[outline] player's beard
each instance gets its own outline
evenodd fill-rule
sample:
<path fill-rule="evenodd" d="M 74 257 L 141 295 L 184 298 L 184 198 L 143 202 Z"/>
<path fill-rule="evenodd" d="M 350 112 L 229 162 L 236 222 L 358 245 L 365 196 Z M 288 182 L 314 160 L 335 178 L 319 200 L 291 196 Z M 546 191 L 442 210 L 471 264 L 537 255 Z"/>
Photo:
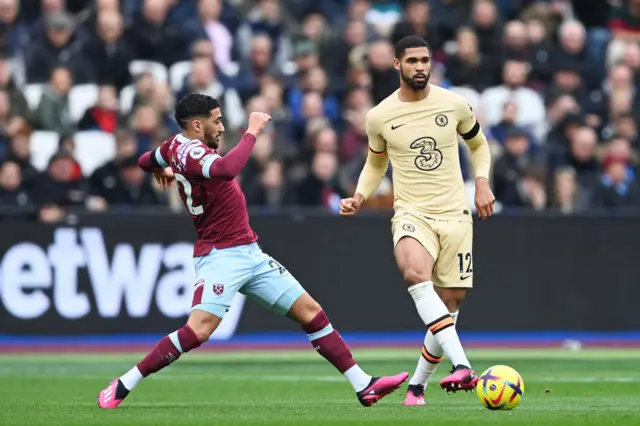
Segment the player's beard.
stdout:
<path fill-rule="evenodd" d="M 412 89 L 416 91 L 424 90 L 427 86 L 430 79 L 430 73 L 422 74 L 417 74 L 412 78 L 406 75 L 401 68 L 401 72 L 400 72 L 402 80 Z M 415 80 L 415 76 L 421 75 L 425 76 L 425 80 Z"/>
<path fill-rule="evenodd" d="M 206 136 L 205 137 L 205 141 L 207 145 L 208 146 L 213 149 L 217 149 L 219 146 L 219 139 L 221 135 L 222 134 L 218 133 L 210 137 Z"/>

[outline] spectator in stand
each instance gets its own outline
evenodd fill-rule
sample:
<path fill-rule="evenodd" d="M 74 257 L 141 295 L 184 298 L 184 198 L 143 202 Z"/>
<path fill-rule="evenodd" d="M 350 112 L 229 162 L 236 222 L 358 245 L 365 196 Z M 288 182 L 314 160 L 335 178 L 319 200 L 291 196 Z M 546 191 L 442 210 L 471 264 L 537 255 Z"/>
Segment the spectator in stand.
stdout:
<path fill-rule="evenodd" d="M 239 28 L 236 40 L 236 44 L 240 52 L 241 59 L 246 62 L 254 62 L 254 68 L 259 67 L 266 69 L 268 64 L 272 62 L 274 68 L 280 70 L 290 58 L 290 50 L 289 41 L 286 36 L 286 30 L 278 0 L 259 0 L 254 8 L 250 10 L 246 17 L 245 23 Z M 257 65 L 256 62 L 261 63 L 261 60 L 256 61 L 256 39 L 262 39 L 262 37 L 268 39 L 269 43 L 263 40 L 259 41 L 260 54 L 263 58 L 266 54 L 262 51 L 267 45 L 269 49 L 268 60 L 264 65 Z"/>
<path fill-rule="evenodd" d="M 525 62 L 529 63 L 532 59 L 533 55 L 533 50 L 529 44 L 527 27 L 524 22 L 517 20 L 507 22 L 504 28 L 504 44 L 502 50 L 502 64 L 510 60 L 520 62 Z"/>
<path fill-rule="evenodd" d="M 39 206 L 45 208 L 46 212 L 55 211 L 71 206 L 84 206 L 87 193 L 86 182 L 82 177 L 76 178 L 76 166 L 77 162 L 71 154 L 65 151 L 59 151 L 50 160 L 46 171 L 35 181 L 33 190 L 35 199 Z M 55 217 L 61 218 L 61 214 L 54 214 Z"/>
<path fill-rule="evenodd" d="M 408 0 L 405 5 L 403 20 L 396 23 L 391 36 L 391 41 L 394 45 L 401 39 L 407 36 L 414 35 L 420 36 L 428 42 L 434 54 L 442 48 L 442 44 L 437 31 L 432 24 L 431 13 L 431 7 L 427 0 Z"/>
<path fill-rule="evenodd" d="M 479 50 L 477 35 L 469 28 L 463 27 L 457 32 L 457 46 L 456 53 L 448 57 L 446 61 L 447 75 L 450 82 L 453 86 L 468 87 L 480 92 L 487 88 L 496 84 L 496 74 L 495 63 L 490 56 L 482 54 Z"/>
<path fill-rule="evenodd" d="M 159 112 L 149 105 L 145 105 L 138 108 L 134 113 L 132 117 L 130 127 L 136 138 L 138 146 L 138 155 L 150 150 L 155 139 L 160 136 L 162 138 L 166 139 L 169 137 L 170 133 L 167 128 L 162 125 Z"/>
<path fill-rule="evenodd" d="M 32 37 L 25 51 L 26 73 L 28 83 L 43 83 L 49 79 L 54 69 L 62 66 L 70 70 L 73 80 L 78 85 L 95 81 L 96 77 L 95 65 L 86 51 L 86 42 L 82 40 L 77 30 L 75 19 L 64 11 L 46 16 L 44 20 L 45 32 L 41 37 Z"/>
<path fill-rule="evenodd" d="M 121 119 L 119 115 L 119 107 L 116 89 L 112 86 L 101 86 L 99 90 L 98 101 L 95 106 L 88 109 L 78 124 L 78 130 L 92 130 L 101 131 L 109 133 L 115 133 L 119 126 Z"/>
<path fill-rule="evenodd" d="M 618 155 L 607 155 L 604 160 L 602 166 L 602 172 L 599 183 L 596 188 L 594 194 L 594 205 L 599 207 L 610 208 L 640 207 L 640 187 L 629 166 L 629 160 L 627 157 Z"/>
<path fill-rule="evenodd" d="M 264 207 L 272 208 L 276 208 L 280 206 L 286 206 L 294 203 L 295 199 L 295 195 L 291 190 L 287 182 L 282 161 L 276 159 L 272 159 L 266 163 L 257 180 L 246 191 L 248 204 Z"/>
<path fill-rule="evenodd" d="M 129 68 L 129 64 L 134 58 L 131 47 L 123 37 L 124 25 L 123 18 L 118 11 L 105 10 L 98 14 L 96 35 L 93 38 L 89 51 L 96 70 L 96 83 L 103 85 L 112 85 L 116 87 L 118 91 L 132 83 L 132 79 Z"/>
<path fill-rule="evenodd" d="M 112 186 L 108 188 L 103 187 L 101 191 L 95 194 L 105 200 L 107 206 L 111 206 L 122 209 L 129 206 L 156 205 L 160 204 L 165 197 L 161 195 L 152 183 L 153 178 L 140 169 L 137 164 L 137 155 L 119 160 L 115 167 L 116 172 L 113 176 Z"/>
<path fill-rule="evenodd" d="M 287 104 L 292 114 L 292 118 L 296 123 L 304 120 L 301 107 L 303 98 L 305 93 L 314 92 L 322 95 L 324 108 L 323 110 L 324 116 L 328 118 L 335 125 L 339 125 L 340 115 L 340 106 L 339 99 L 332 93 L 328 89 L 328 79 L 324 70 L 319 67 L 315 67 L 308 70 L 303 76 L 297 87 L 291 88 L 288 95 Z"/>
<path fill-rule="evenodd" d="M 19 55 L 22 47 L 28 40 L 29 35 L 27 26 L 18 19 L 20 5 L 18 0 L 4 0 L 0 6 L 0 54 L 12 57 Z"/>
<path fill-rule="evenodd" d="M 394 54 L 393 47 L 388 41 L 378 41 L 371 44 L 369 55 L 369 72 L 371 76 L 374 103 L 376 104 L 382 101 L 397 89 L 399 88 L 398 74 L 393 65 Z"/>
<path fill-rule="evenodd" d="M 281 75 L 280 69 L 273 61 L 273 47 L 271 39 L 266 35 L 257 35 L 250 41 L 251 50 L 248 58 L 241 63 L 236 82 L 236 87 L 243 102 L 258 93 L 260 85 L 261 78 L 270 75 Z"/>
<path fill-rule="evenodd" d="M 144 0 L 142 10 L 127 30 L 126 37 L 132 48 L 136 59 L 155 61 L 169 66 L 178 61 L 187 59 L 189 45 L 180 38 L 180 29 L 166 21 L 171 5 L 169 0 Z"/>
<path fill-rule="evenodd" d="M 18 86 L 14 77 L 14 73 L 10 63 L 6 58 L 0 57 L 0 90 L 4 91 L 8 94 L 10 107 L 9 112 L 9 116 L 14 117 L 20 117 L 25 120 L 29 120 L 31 115 L 26 98 Z"/>
<path fill-rule="evenodd" d="M 5 157 L 5 160 L 16 164 L 20 167 L 22 184 L 29 189 L 35 182 L 39 174 L 30 161 L 30 145 L 28 136 L 20 134 L 13 136 L 9 144 L 8 151 Z"/>
<path fill-rule="evenodd" d="M 530 152 L 530 147 L 531 143 L 526 133 L 515 127 L 507 131 L 504 144 L 505 150 L 503 154 L 495 163 L 493 167 L 493 184 L 495 196 L 506 206 L 517 206 L 522 205 L 520 192 L 521 190 L 520 186 L 526 170 L 533 163 L 534 159 Z"/>
<path fill-rule="evenodd" d="M 612 6 L 611 18 L 608 25 L 612 35 L 612 40 L 609 45 L 607 63 L 610 66 L 618 62 L 624 51 L 627 44 L 636 43 L 640 43 L 640 0 L 627 0 L 615 2 Z"/>
<path fill-rule="evenodd" d="M 339 204 L 340 199 L 345 196 L 345 191 L 341 188 L 337 178 L 338 164 L 338 160 L 335 154 L 327 152 L 318 152 L 313 158 L 311 168 L 311 172 L 306 179 L 302 181 L 297 190 L 297 199 L 299 204 L 305 206 L 317 206 L 333 212 L 338 212 Z"/>
<path fill-rule="evenodd" d="M 539 94 L 525 86 L 527 79 L 527 65 L 523 62 L 508 60 L 504 66 L 502 76 L 503 84 L 488 89 L 483 92 L 481 98 L 481 107 L 487 126 L 493 126 L 501 121 L 503 104 L 511 98 L 518 105 L 518 116 L 516 122 L 519 126 L 531 127 L 536 138 L 542 140 L 546 132 L 546 112 L 543 101 Z"/>
<path fill-rule="evenodd" d="M 51 75 L 50 83 L 46 86 L 38 107 L 37 113 L 37 120 L 39 128 L 43 130 L 53 131 L 62 134 L 66 134 L 71 133 L 75 130 L 76 124 L 71 116 L 70 111 L 68 95 L 73 83 L 71 74 L 68 68 L 59 67 L 54 69 Z"/>
<path fill-rule="evenodd" d="M 210 45 L 215 46 L 214 53 L 214 59 L 216 66 L 220 69 L 225 69 L 231 61 L 233 46 L 233 36 L 229 30 L 221 20 L 221 16 L 223 11 L 223 0 L 198 0 L 198 16 L 185 26 L 184 30 L 193 34 L 185 36 L 194 40 L 204 38 L 210 41 Z"/>
<path fill-rule="evenodd" d="M 578 185 L 576 171 L 570 167 L 562 167 L 556 171 L 555 175 L 552 208 L 564 214 L 568 214 L 584 212 L 588 207 L 590 202 L 588 190 Z"/>
<path fill-rule="evenodd" d="M 0 206 L 4 208 L 8 207 L 15 208 L 20 208 L 24 209 L 32 207 L 33 203 L 32 197 L 23 184 L 22 179 L 20 166 L 13 162 L 0 163 Z"/>
<path fill-rule="evenodd" d="M 491 0 L 478 0 L 473 3 L 471 18 L 471 27 L 478 39 L 478 49 L 482 55 L 489 57 L 494 57 L 500 54 L 502 46 L 503 32 L 502 23 L 499 18 L 497 8 L 495 2 Z"/>

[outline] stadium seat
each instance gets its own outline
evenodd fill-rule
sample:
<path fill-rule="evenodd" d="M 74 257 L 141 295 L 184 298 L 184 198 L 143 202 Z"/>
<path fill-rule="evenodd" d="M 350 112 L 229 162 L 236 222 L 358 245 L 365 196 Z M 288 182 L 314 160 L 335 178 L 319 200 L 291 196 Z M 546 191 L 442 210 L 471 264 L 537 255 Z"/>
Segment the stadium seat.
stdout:
<path fill-rule="evenodd" d="M 69 103 L 70 113 L 74 121 L 78 121 L 82 118 L 87 109 L 91 108 L 97 103 L 99 92 L 98 86 L 94 84 L 84 84 L 78 85 L 72 87 L 69 94 Z"/>
<path fill-rule="evenodd" d="M 183 62 L 178 62 L 171 66 L 169 70 L 169 82 L 171 87 L 173 91 L 177 92 L 181 90 L 183 86 L 185 77 L 191 72 L 192 66 L 191 61 L 181 61 Z"/>
<path fill-rule="evenodd" d="M 115 157 L 116 149 L 116 142 L 113 134 L 97 131 L 83 131 L 75 134 L 74 138 L 76 153 L 76 158 L 80 165 L 85 176 L 90 176 L 96 169 Z"/>
<path fill-rule="evenodd" d="M 139 60 L 133 60 L 129 65 L 129 69 L 131 74 L 135 76 L 143 72 L 150 72 L 153 76 L 155 81 L 165 83 L 168 81 L 168 73 L 166 67 L 162 64 L 158 62 L 153 61 Z"/>
<path fill-rule="evenodd" d="M 26 98 L 28 105 L 31 110 L 34 110 L 38 108 L 44 90 L 45 84 L 29 84 L 24 87 L 23 92 Z"/>
<path fill-rule="evenodd" d="M 45 170 L 51 157 L 58 149 L 59 137 L 58 133 L 50 131 L 33 131 L 30 137 L 30 148 L 31 162 L 35 168 L 39 171 Z"/>
<path fill-rule="evenodd" d="M 133 105 L 133 101 L 135 96 L 136 90 L 134 85 L 130 85 L 125 87 L 121 90 L 119 95 L 120 105 L 120 111 L 124 114 L 128 114 L 131 110 Z"/>

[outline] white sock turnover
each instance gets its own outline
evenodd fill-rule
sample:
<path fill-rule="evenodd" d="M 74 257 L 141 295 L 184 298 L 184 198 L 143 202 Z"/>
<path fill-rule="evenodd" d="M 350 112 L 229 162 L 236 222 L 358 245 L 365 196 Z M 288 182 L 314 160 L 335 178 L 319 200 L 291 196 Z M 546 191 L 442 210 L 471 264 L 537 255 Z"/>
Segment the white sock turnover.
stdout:
<path fill-rule="evenodd" d="M 455 366 L 460 365 L 471 366 L 463 349 L 456 331 L 454 322 L 444 303 L 435 291 L 432 282 L 424 282 L 412 286 L 408 289 L 413 299 L 419 314 L 425 324 L 441 348 Z"/>
<path fill-rule="evenodd" d="M 418 361 L 416 369 L 409 383 L 411 385 L 422 385 L 426 388 L 430 379 L 436 370 L 442 358 L 444 352 L 430 331 L 425 336 L 424 344 Z M 459 312 L 451 313 L 454 324 L 457 322 Z"/>
<path fill-rule="evenodd" d="M 130 370 L 126 373 L 120 377 L 121 383 L 122 382 L 126 389 L 130 391 L 134 389 L 139 382 L 144 378 L 136 365 Z"/>
<path fill-rule="evenodd" d="M 356 364 L 343 373 L 344 377 L 348 380 L 353 387 L 356 392 L 359 392 L 365 389 L 369 384 L 372 378 L 372 377 L 367 374 Z"/>

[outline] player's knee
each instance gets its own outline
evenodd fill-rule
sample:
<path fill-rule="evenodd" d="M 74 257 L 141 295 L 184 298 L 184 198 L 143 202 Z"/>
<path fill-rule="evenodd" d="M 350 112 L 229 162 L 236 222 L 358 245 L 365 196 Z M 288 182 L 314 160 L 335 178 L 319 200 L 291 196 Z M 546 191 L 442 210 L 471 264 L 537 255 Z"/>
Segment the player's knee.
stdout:
<path fill-rule="evenodd" d="M 203 315 L 194 315 L 192 314 L 187 323 L 187 324 L 194 332 L 200 341 L 203 342 L 207 341 L 216 329 L 221 322 L 221 318 L 211 314 Z"/>
<path fill-rule="evenodd" d="M 297 300 L 296 300 L 287 314 L 291 318 L 301 324 L 307 324 L 317 316 L 322 310 L 321 305 L 317 302 L 307 293 L 306 293 Z"/>
<path fill-rule="evenodd" d="M 431 279 L 431 273 L 424 268 L 410 266 L 403 269 L 403 276 L 405 283 L 410 286 L 432 280 Z"/>

